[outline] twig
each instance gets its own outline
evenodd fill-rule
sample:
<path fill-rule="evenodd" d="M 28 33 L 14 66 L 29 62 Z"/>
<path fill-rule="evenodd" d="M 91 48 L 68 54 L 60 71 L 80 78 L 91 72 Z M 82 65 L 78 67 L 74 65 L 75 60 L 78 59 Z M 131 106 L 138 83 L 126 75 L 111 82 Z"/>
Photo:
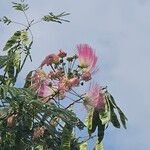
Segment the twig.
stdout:
<path fill-rule="evenodd" d="M 55 72 L 55 70 L 53 66 L 51 65 L 50 65 L 53 71 Z"/>
<path fill-rule="evenodd" d="M 83 99 L 82 96 L 81 98 L 75 101 L 68 105 L 65 109 L 68 109 L 69 108 L 76 103 Z"/>
<path fill-rule="evenodd" d="M 11 21 L 12 23 L 24 26 L 24 27 L 28 27 L 24 24 L 19 22 L 13 21 Z"/>
<path fill-rule="evenodd" d="M 75 90 L 71 89 L 71 91 L 72 91 L 80 98 L 84 95 L 86 94 L 82 94 L 81 97 Z"/>
<path fill-rule="evenodd" d="M 31 26 L 32 26 L 39 23 L 43 21 L 42 19 L 39 20 L 31 24 Z"/>

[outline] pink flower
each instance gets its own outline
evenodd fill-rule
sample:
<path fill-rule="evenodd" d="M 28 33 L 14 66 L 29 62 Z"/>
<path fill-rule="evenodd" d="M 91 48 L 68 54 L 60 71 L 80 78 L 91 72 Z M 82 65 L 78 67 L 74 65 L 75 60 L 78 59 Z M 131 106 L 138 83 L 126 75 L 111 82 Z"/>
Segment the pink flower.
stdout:
<path fill-rule="evenodd" d="M 66 91 L 68 91 L 71 87 L 72 86 L 70 80 L 66 77 L 65 76 L 61 78 L 58 84 L 59 89 Z"/>
<path fill-rule="evenodd" d="M 97 85 L 95 85 L 91 87 L 89 92 L 87 94 L 85 100 L 85 105 L 88 106 L 86 107 L 91 106 L 96 109 L 100 110 L 104 110 L 105 106 L 105 100 L 104 93 L 102 89 L 99 85 L 95 84 Z"/>
<path fill-rule="evenodd" d="M 66 54 L 63 50 L 59 50 L 59 52 L 58 56 L 61 58 L 66 57 L 67 56 L 67 52 Z"/>
<path fill-rule="evenodd" d="M 66 87 L 66 82 L 65 84 L 64 79 L 63 79 L 59 81 L 58 84 L 58 95 L 57 95 L 60 100 L 64 99 L 65 97 L 66 92 L 68 89 L 68 87 Z"/>
<path fill-rule="evenodd" d="M 32 88 L 37 92 L 38 96 L 42 97 L 46 97 L 51 96 L 54 92 L 54 90 L 52 88 L 52 84 L 49 78 L 48 79 L 48 75 L 41 69 L 39 69 L 35 71 L 35 73 L 31 79 L 31 88 Z"/>
<path fill-rule="evenodd" d="M 54 54 L 51 54 L 47 56 L 46 57 L 43 61 L 40 66 L 41 68 L 45 65 L 49 66 L 50 65 L 53 63 L 58 63 L 59 61 L 59 56 L 58 56 Z"/>
<path fill-rule="evenodd" d="M 36 90 L 40 87 L 42 82 L 47 79 L 47 74 L 41 69 L 37 69 L 39 70 L 36 70 L 34 74 L 31 78 L 31 87 L 35 89 Z"/>
<path fill-rule="evenodd" d="M 41 85 L 39 89 L 38 90 L 38 96 L 42 97 L 46 97 L 50 96 L 55 92 L 52 90 L 53 89 L 49 87 L 49 81 L 44 81 Z"/>
<path fill-rule="evenodd" d="M 97 60 L 98 59 L 94 51 L 89 45 L 85 44 L 79 44 L 81 45 L 77 45 L 78 55 L 79 60 L 80 64 L 80 66 L 86 70 L 86 71 L 93 72 L 96 66 Z"/>

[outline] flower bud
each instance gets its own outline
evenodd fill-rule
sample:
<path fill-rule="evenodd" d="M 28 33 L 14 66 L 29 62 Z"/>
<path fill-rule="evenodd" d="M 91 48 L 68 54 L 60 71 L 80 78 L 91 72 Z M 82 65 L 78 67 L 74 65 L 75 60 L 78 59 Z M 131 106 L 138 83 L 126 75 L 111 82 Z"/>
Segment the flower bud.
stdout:
<path fill-rule="evenodd" d="M 66 54 L 63 50 L 59 50 L 59 52 L 58 56 L 61 58 L 63 58 L 67 56 L 67 52 Z"/>
<path fill-rule="evenodd" d="M 78 78 L 79 77 L 75 77 L 69 80 L 72 86 L 78 86 L 80 82 Z"/>
<path fill-rule="evenodd" d="M 89 72 L 84 72 L 81 77 L 82 80 L 87 81 L 91 80 L 92 76 L 91 78 L 91 73 Z"/>
<path fill-rule="evenodd" d="M 52 63 L 56 64 L 59 63 L 59 56 L 55 55 L 53 55 L 53 59 Z"/>
<path fill-rule="evenodd" d="M 59 63 L 59 56 L 58 56 L 54 54 L 51 54 L 47 56 L 43 61 L 40 66 L 41 68 L 45 65 L 49 66 L 50 65 L 53 63 L 55 64 Z"/>

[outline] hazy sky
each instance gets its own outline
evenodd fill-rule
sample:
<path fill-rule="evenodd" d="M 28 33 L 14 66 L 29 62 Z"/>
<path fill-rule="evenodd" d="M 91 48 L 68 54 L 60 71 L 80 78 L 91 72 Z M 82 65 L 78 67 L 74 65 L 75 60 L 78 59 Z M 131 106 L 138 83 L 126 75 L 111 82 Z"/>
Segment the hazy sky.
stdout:
<path fill-rule="evenodd" d="M 60 48 L 66 49 L 68 52 L 72 53 L 77 43 L 88 43 L 95 49 L 100 59 L 99 60 L 100 72 L 95 76 L 95 80 L 102 85 L 108 85 L 108 88 L 115 97 L 117 102 L 121 107 L 129 119 L 127 130 L 121 129 L 122 130 L 115 129 L 110 126 L 106 133 L 104 141 L 105 143 L 105 150 L 150 150 L 150 100 L 149 96 L 150 82 L 150 25 L 150 0 L 60 0 L 28 0 L 31 9 L 27 14 L 32 18 L 39 18 L 43 15 L 49 12 L 59 13 L 65 11 L 72 14 L 66 18 L 72 22 L 61 24 L 51 23 L 39 24 L 33 27 L 34 39 L 34 45 L 32 51 L 34 63 L 30 64 L 29 61 L 25 69 L 20 78 L 24 78 L 27 71 L 34 69 L 38 66 L 43 58 L 48 54 Z M 11 17 L 20 22 L 24 22 L 24 18 L 11 9 L 11 0 L 0 0 L 0 16 L 6 15 L 6 16 Z M 21 27 L 12 25 L 8 27 L 0 25 L 0 46 L 1 50 L 8 37 L 17 29 Z"/>

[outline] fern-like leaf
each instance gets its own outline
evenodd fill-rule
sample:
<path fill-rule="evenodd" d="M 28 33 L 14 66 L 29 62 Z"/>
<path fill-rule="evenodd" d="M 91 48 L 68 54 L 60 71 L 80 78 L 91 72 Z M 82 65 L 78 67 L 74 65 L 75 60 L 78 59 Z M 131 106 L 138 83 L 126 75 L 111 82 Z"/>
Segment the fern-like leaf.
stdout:
<path fill-rule="evenodd" d="M 62 135 L 61 146 L 61 150 L 71 150 L 71 145 L 70 147 L 72 135 L 72 129 L 73 129 L 70 125 L 66 124 L 63 129 Z"/>

